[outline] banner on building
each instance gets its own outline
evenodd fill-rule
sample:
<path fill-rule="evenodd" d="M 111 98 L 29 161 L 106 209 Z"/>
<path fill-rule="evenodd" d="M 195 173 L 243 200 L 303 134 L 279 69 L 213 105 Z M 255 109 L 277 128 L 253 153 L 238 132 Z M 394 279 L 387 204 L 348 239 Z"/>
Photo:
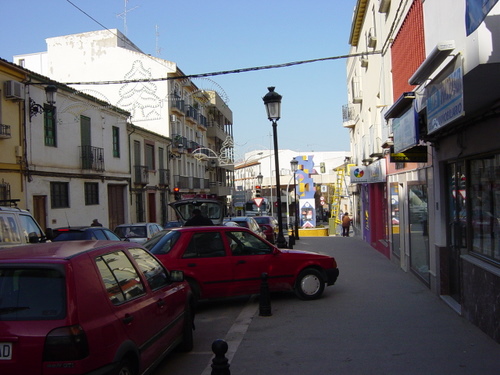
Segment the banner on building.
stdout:
<path fill-rule="evenodd" d="M 479 26 L 483 21 L 489 12 L 496 4 L 499 0 L 466 0 L 466 10 L 465 14 L 466 28 L 466 32 L 467 36 L 473 33 Z"/>

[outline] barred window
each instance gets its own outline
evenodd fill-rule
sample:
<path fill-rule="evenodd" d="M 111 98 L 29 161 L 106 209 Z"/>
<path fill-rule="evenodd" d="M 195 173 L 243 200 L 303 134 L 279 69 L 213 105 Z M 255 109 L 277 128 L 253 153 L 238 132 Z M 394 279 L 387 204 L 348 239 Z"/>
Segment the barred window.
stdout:
<path fill-rule="evenodd" d="M 66 182 L 50 182 L 51 198 L 51 208 L 69 208 L 69 184 Z"/>
<path fill-rule="evenodd" d="M 98 205 L 99 203 L 99 184 L 97 183 L 92 182 L 92 183 L 89 182 L 84 184 L 85 205 Z"/>

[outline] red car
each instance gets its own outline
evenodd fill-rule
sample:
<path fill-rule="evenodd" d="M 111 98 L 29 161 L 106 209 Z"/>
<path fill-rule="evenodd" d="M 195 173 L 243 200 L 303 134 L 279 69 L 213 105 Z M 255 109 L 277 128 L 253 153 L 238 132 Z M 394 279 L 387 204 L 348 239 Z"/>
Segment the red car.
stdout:
<path fill-rule="evenodd" d="M 266 237 L 267 240 L 275 245 L 277 239 L 279 230 L 278 227 L 278 223 L 277 219 L 271 216 L 255 216 L 254 218 L 255 220 L 261 228 Z"/>
<path fill-rule="evenodd" d="M 104 241 L 69 241 L 22 246 L 0 251 L 0 374 L 56 375 L 89 374 L 143 374 L 151 370 L 174 348 L 179 345 L 184 350 L 191 350 L 193 346 L 193 304 L 192 293 L 180 270 L 170 272 L 153 256 L 135 243 Z"/>
<path fill-rule="evenodd" d="M 312 252 L 283 249 L 279 249 L 246 228 L 229 226 L 210 226 L 208 227 L 185 227 L 161 231 L 143 245 L 167 266 L 172 269 L 183 270 L 197 299 L 216 298 L 259 293 L 263 273 L 268 274 L 269 291 L 295 291 L 300 298 L 307 300 L 319 298 L 322 294 L 326 285 L 334 285 L 340 272 L 333 257 Z"/>

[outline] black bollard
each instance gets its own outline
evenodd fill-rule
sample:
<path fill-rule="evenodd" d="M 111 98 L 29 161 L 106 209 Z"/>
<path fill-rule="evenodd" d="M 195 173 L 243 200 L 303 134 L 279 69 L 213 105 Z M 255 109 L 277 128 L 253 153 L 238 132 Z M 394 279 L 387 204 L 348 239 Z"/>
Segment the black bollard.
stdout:
<path fill-rule="evenodd" d="M 288 247 L 289 249 L 293 249 L 293 247 L 295 244 L 295 237 L 292 233 L 289 237 Z"/>
<path fill-rule="evenodd" d="M 271 309 L 270 294 L 267 280 L 268 276 L 267 273 L 262 273 L 261 278 L 261 283 L 259 303 L 259 315 L 262 316 L 272 316 Z"/>
<path fill-rule="evenodd" d="M 216 339 L 212 344 L 212 350 L 215 355 L 212 361 L 212 366 L 211 364 L 212 370 L 211 375 L 230 375 L 229 365 L 228 360 L 225 356 L 228 350 L 228 345 L 225 341 L 221 339 Z"/>

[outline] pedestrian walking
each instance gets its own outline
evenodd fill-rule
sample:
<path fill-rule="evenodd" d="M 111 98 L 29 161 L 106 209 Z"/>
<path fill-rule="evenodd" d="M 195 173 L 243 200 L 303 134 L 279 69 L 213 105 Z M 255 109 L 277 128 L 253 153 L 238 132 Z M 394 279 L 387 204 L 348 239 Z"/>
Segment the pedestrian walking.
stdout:
<path fill-rule="evenodd" d="M 349 232 L 351 223 L 351 219 L 348 214 L 346 211 L 342 217 L 342 236 L 345 237 L 349 237 Z"/>

